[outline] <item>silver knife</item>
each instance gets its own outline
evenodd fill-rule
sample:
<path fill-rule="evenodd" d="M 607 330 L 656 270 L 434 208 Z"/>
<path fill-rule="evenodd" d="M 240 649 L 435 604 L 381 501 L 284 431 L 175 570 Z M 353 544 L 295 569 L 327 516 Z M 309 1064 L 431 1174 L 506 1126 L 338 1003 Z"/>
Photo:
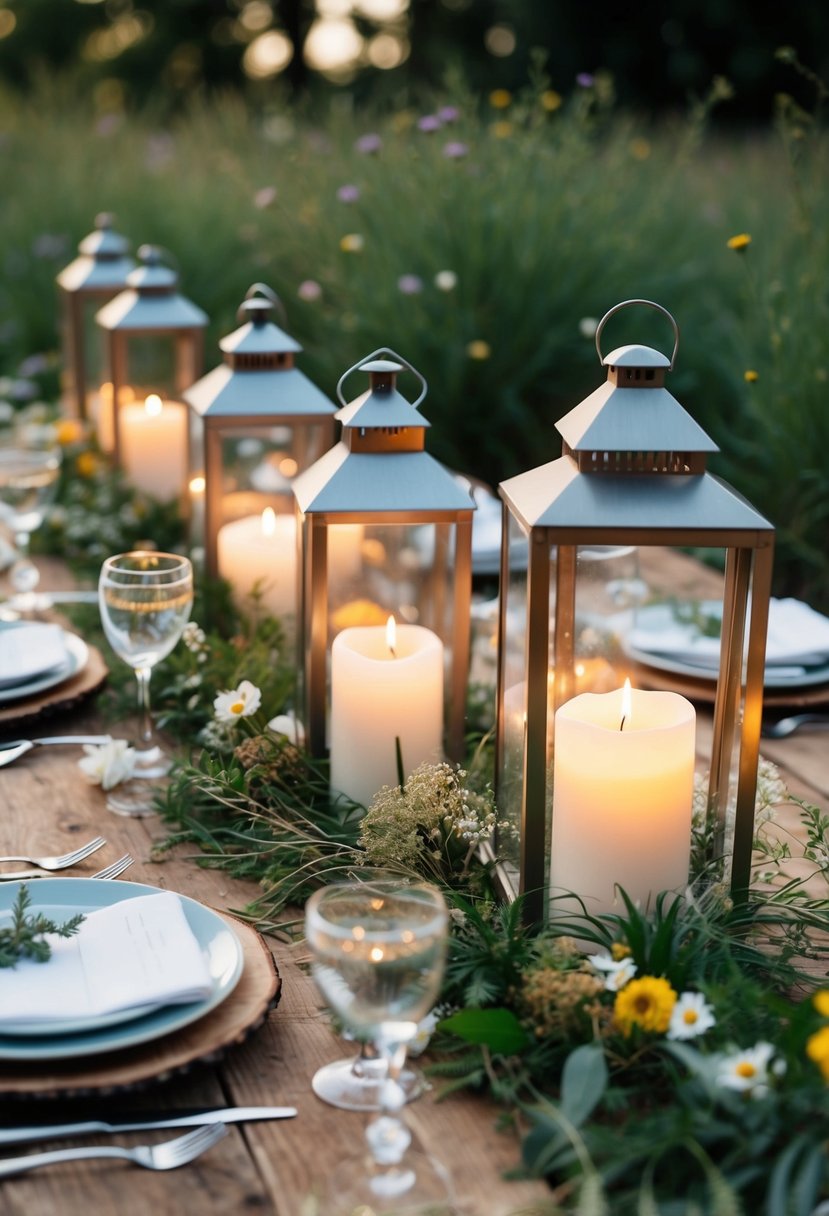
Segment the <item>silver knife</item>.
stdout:
<path fill-rule="evenodd" d="M 110 1121 L 96 1120 L 50 1125 L 34 1125 L 26 1127 L 0 1128 L 0 1147 L 23 1143 L 32 1143 L 47 1140 L 95 1134 L 201 1126 L 209 1124 L 273 1120 L 296 1117 L 297 1109 L 293 1107 L 238 1107 L 197 1110 L 177 1115 L 173 1112 L 167 1117 L 141 1119 L 138 1115 L 132 1120 L 117 1118 Z"/>

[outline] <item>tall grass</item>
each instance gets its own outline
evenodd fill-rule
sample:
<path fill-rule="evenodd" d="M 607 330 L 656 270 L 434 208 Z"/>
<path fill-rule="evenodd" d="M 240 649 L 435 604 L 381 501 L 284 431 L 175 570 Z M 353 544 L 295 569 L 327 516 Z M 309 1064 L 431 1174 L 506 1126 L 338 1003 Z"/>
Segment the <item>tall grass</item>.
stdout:
<path fill-rule="evenodd" d="M 829 414 L 825 402 L 829 361 L 827 139 L 812 118 L 783 105 L 778 130 L 730 141 L 705 134 L 705 106 L 652 130 L 614 110 L 600 81 L 561 103 L 540 84 L 499 110 L 457 91 L 434 102 L 459 114 L 427 132 L 409 110 L 372 118 L 333 110 L 323 123 L 281 110 L 254 116 L 235 98 L 195 106 L 167 132 L 158 129 L 151 114 L 102 119 L 56 86 L 25 102 L 0 101 L 0 151 L 6 184 L 0 207 L 0 373 L 14 376 L 25 357 L 57 350 L 54 277 L 101 209 L 110 209 L 134 244 L 159 242 L 177 258 L 183 290 L 209 313 L 208 364 L 218 362 L 217 339 L 235 326 L 235 311 L 248 285 L 259 279 L 273 286 L 286 304 L 288 329 L 305 347 L 300 366 L 330 393 L 345 368 L 381 344 L 397 349 L 422 371 L 431 388 L 423 410 L 431 422 L 430 451 L 492 483 L 559 454 L 555 420 L 602 381 L 590 327 L 614 303 L 633 296 L 655 299 L 675 314 L 683 333 L 669 387 L 723 449 L 713 464 L 770 517 L 779 529 L 778 592 L 795 593 L 829 610 L 827 545 Z M 632 339 L 669 349 L 669 327 L 643 309 L 610 322 L 604 349 Z M 749 232 L 752 241 L 741 254 L 726 247 L 729 236 Z M 381 138 L 376 152 L 360 150 L 367 134 Z"/>

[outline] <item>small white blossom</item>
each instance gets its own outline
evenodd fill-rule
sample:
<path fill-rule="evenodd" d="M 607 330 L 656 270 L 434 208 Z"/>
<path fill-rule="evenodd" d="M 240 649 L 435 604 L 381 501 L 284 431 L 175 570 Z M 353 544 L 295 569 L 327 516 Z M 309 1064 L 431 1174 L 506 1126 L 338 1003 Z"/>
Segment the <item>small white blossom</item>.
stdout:
<path fill-rule="evenodd" d="M 637 965 L 628 957 L 615 961 L 609 954 L 589 955 L 587 961 L 593 966 L 595 970 L 604 975 L 605 985 L 605 990 L 615 992 L 620 991 L 633 978 L 637 971 Z"/>
<path fill-rule="evenodd" d="M 439 1020 L 438 1014 L 434 1010 L 429 1013 L 419 1022 L 415 1036 L 408 1044 L 407 1051 L 408 1056 L 418 1056 L 425 1051 Z"/>
<path fill-rule="evenodd" d="M 760 1040 L 754 1047 L 735 1053 L 720 1060 L 717 1073 L 717 1082 L 721 1087 L 748 1094 L 759 1099 L 768 1092 L 769 1068 L 774 1052 L 774 1045 Z"/>
<path fill-rule="evenodd" d="M 129 746 L 125 739 L 111 740 L 102 745 L 84 745 L 85 756 L 77 762 L 79 767 L 89 782 L 93 784 L 100 784 L 104 790 L 109 790 L 118 784 L 131 778 L 133 774 L 136 754 L 134 749 Z"/>
<path fill-rule="evenodd" d="M 439 272 L 435 275 L 434 282 L 437 288 L 444 292 L 451 292 L 457 285 L 458 281 L 458 277 L 456 273 L 450 270 L 444 270 Z"/>
<path fill-rule="evenodd" d="M 247 717 L 253 714 L 259 707 L 261 703 L 261 691 L 248 680 L 242 680 L 237 688 L 221 692 L 214 699 L 214 710 L 216 719 L 220 722 L 231 722 L 243 717 Z"/>
<path fill-rule="evenodd" d="M 303 747 L 305 740 L 305 733 L 303 724 L 297 718 L 292 710 L 288 713 L 279 715 L 270 720 L 267 725 L 269 730 L 276 734 L 285 736 L 298 747 Z"/>
<path fill-rule="evenodd" d="M 674 1006 L 666 1038 L 673 1040 L 686 1040 L 700 1036 L 716 1024 L 713 1009 L 706 1001 L 702 993 L 686 992 L 680 995 Z"/>
<path fill-rule="evenodd" d="M 578 328 L 582 337 L 589 339 L 595 337 L 599 323 L 597 319 L 592 317 L 583 317 L 579 322 Z"/>
<path fill-rule="evenodd" d="M 205 632 L 196 622 L 190 621 L 185 626 L 182 633 L 182 640 L 187 648 L 191 653 L 198 654 L 207 649 Z"/>

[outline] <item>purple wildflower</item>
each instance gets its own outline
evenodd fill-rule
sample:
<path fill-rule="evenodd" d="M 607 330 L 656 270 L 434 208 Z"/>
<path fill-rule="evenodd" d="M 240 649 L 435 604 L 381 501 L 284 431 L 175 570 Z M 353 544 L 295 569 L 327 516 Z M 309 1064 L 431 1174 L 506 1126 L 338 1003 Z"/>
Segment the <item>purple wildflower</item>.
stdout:
<path fill-rule="evenodd" d="M 447 124 L 455 122 L 460 117 L 460 112 L 458 108 L 452 105 L 441 107 L 437 112 L 437 117 L 442 123 Z"/>
<path fill-rule="evenodd" d="M 253 197 L 254 206 L 259 209 L 265 209 L 272 205 L 277 196 L 277 189 L 273 186 L 268 186 L 260 188 L 256 191 Z"/>
<path fill-rule="evenodd" d="M 419 276 L 412 274 L 404 274 L 398 278 L 397 286 L 400 292 L 405 295 L 414 295 L 420 293 L 423 289 L 423 282 Z"/>
<path fill-rule="evenodd" d="M 362 136 L 356 141 L 354 146 L 357 151 L 366 154 L 371 154 L 376 153 L 382 148 L 382 140 L 379 134 L 373 133 L 369 133 Z"/>
<path fill-rule="evenodd" d="M 449 141 L 444 146 L 442 152 L 443 156 L 450 159 L 458 159 L 464 157 L 468 154 L 469 149 L 467 145 L 459 141 Z"/>
<path fill-rule="evenodd" d="M 433 114 L 421 117 L 418 121 L 417 126 L 418 130 L 430 133 L 439 130 L 443 124 L 437 115 Z"/>
<path fill-rule="evenodd" d="M 582 88 L 590 88 L 595 84 L 594 76 L 589 73 L 579 73 L 576 78 L 576 83 Z"/>
<path fill-rule="evenodd" d="M 346 184 L 337 189 L 337 197 L 341 202 L 349 204 L 356 202 L 360 196 L 360 190 L 356 185 L 350 184 Z"/>
<path fill-rule="evenodd" d="M 297 294 L 301 299 L 309 302 L 313 302 L 319 299 L 322 295 L 322 289 L 319 283 L 314 280 L 309 279 L 300 283 L 297 290 Z"/>
<path fill-rule="evenodd" d="M 68 249 L 68 242 L 65 235 L 46 233 L 42 233 L 35 238 L 32 244 L 32 251 L 35 257 L 46 260 L 54 260 L 64 257 Z"/>

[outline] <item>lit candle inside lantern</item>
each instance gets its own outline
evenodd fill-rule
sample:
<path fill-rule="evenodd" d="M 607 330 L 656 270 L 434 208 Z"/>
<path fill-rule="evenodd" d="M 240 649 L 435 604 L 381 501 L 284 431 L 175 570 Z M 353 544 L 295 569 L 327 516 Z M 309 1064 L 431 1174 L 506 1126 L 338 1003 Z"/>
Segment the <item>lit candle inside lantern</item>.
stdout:
<path fill-rule="evenodd" d="M 615 885 L 621 886 L 632 900 L 643 908 L 661 891 L 684 888 L 689 870 L 695 745 L 695 709 L 685 698 L 670 692 L 631 691 L 628 680 L 625 688 L 602 694 L 581 693 L 556 711 L 551 862 L 551 895 L 573 892 L 583 899 L 589 913 L 596 914 L 620 910 Z M 570 900 L 557 900 L 554 908 L 570 908 Z"/>
<path fill-rule="evenodd" d="M 406 778 L 423 762 L 438 762 L 442 757 L 443 688 L 443 645 L 435 633 L 421 626 L 396 625 L 392 617 L 387 625 L 346 628 L 335 637 L 332 647 L 331 668 L 330 770 L 332 788 L 367 806 L 382 786 L 398 786 L 397 740 Z"/>
<path fill-rule="evenodd" d="M 98 392 L 89 395 L 88 406 L 88 412 L 94 423 L 99 446 L 103 452 L 112 452 L 114 445 L 113 384 L 109 381 L 102 383 Z"/>
<path fill-rule="evenodd" d="M 296 526 L 294 516 L 282 514 L 277 516 L 271 507 L 266 507 L 260 515 L 243 517 L 224 524 L 219 530 L 217 540 L 218 567 L 220 575 L 231 583 L 237 604 L 242 605 L 256 585 L 261 594 L 262 605 L 271 614 L 278 617 L 296 614 Z"/>
<path fill-rule="evenodd" d="M 143 401 L 120 406 L 118 418 L 121 463 L 129 480 L 135 487 L 160 500 L 169 500 L 182 494 L 187 479 L 187 407 L 175 402 L 163 402 L 157 394 L 151 394 Z"/>

